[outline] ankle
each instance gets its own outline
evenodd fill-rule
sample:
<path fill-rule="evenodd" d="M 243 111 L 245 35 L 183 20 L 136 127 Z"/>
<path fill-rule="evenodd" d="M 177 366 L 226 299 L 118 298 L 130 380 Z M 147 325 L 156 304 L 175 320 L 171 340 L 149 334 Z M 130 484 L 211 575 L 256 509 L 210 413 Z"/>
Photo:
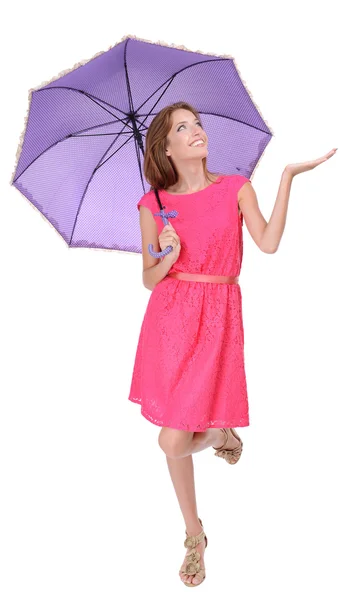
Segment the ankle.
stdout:
<path fill-rule="evenodd" d="M 223 430 L 220 428 L 214 430 L 215 437 L 214 438 L 214 443 L 211 445 L 215 448 L 222 448 L 227 443 L 227 439 L 225 434 Z"/>
<path fill-rule="evenodd" d="M 197 520 L 193 520 L 188 522 L 186 522 L 186 531 L 188 536 L 195 536 L 199 535 L 202 531 L 203 529 L 198 519 Z"/>

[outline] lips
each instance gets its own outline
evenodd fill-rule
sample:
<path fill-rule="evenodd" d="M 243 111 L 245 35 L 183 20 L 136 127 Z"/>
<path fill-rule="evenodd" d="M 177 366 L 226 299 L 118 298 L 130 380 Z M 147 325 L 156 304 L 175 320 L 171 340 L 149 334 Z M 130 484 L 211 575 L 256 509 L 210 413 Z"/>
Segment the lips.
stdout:
<path fill-rule="evenodd" d="M 194 146 L 192 145 L 194 144 L 199 141 L 200 141 L 204 144 L 205 143 L 204 140 L 200 139 L 202 138 L 197 138 L 199 139 L 193 141 L 191 145 L 190 143 L 190 146 Z"/>

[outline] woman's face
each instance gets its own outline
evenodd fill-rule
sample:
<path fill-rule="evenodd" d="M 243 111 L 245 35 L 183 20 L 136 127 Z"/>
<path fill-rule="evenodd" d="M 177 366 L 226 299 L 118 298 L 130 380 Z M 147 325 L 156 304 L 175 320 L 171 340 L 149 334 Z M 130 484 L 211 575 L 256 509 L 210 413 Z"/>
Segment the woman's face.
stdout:
<path fill-rule="evenodd" d="M 198 159 L 200 160 L 208 155 L 208 139 L 207 135 L 203 129 L 200 120 L 192 113 L 185 109 L 177 109 L 171 114 L 172 122 L 172 126 L 167 137 L 166 150 L 166 154 L 172 158 L 175 163 L 181 160 L 191 160 Z M 192 144 L 199 139 L 204 140 L 202 145 L 193 146 Z"/>

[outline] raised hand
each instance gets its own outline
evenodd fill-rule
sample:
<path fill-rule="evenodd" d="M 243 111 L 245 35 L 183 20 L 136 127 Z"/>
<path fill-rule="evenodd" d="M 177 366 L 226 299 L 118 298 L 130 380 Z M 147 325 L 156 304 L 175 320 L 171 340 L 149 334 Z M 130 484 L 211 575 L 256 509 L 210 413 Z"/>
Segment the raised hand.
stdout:
<path fill-rule="evenodd" d="M 317 159 L 299 163 L 290 164 L 285 167 L 285 171 L 289 173 L 293 176 L 301 173 L 307 171 L 314 169 L 315 167 L 324 162 L 333 156 L 336 153 L 337 149 L 336 147 L 323 156 Z"/>

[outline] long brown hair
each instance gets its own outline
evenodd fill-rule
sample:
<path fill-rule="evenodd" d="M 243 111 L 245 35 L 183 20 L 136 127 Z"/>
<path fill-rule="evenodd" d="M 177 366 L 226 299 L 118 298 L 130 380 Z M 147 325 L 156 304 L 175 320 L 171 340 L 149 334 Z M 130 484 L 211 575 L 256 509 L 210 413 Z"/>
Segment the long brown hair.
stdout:
<path fill-rule="evenodd" d="M 172 113 L 178 109 L 185 109 L 191 112 L 201 121 L 199 114 L 193 106 L 184 101 L 180 101 L 165 107 L 155 116 L 147 130 L 146 135 L 146 145 L 144 159 L 144 175 L 146 179 L 151 186 L 151 191 L 153 188 L 160 189 L 166 189 L 177 183 L 178 179 L 178 174 L 171 157 L 166 156 L 165 149 L 167 140 L 167 136 L 172 126 Z M 207 180 L 213 182 L 209 177 L 217 174 L 208 172 L 206 164 L 208 158 L 204 157 L 202 160 L 204 173 Z"/>

